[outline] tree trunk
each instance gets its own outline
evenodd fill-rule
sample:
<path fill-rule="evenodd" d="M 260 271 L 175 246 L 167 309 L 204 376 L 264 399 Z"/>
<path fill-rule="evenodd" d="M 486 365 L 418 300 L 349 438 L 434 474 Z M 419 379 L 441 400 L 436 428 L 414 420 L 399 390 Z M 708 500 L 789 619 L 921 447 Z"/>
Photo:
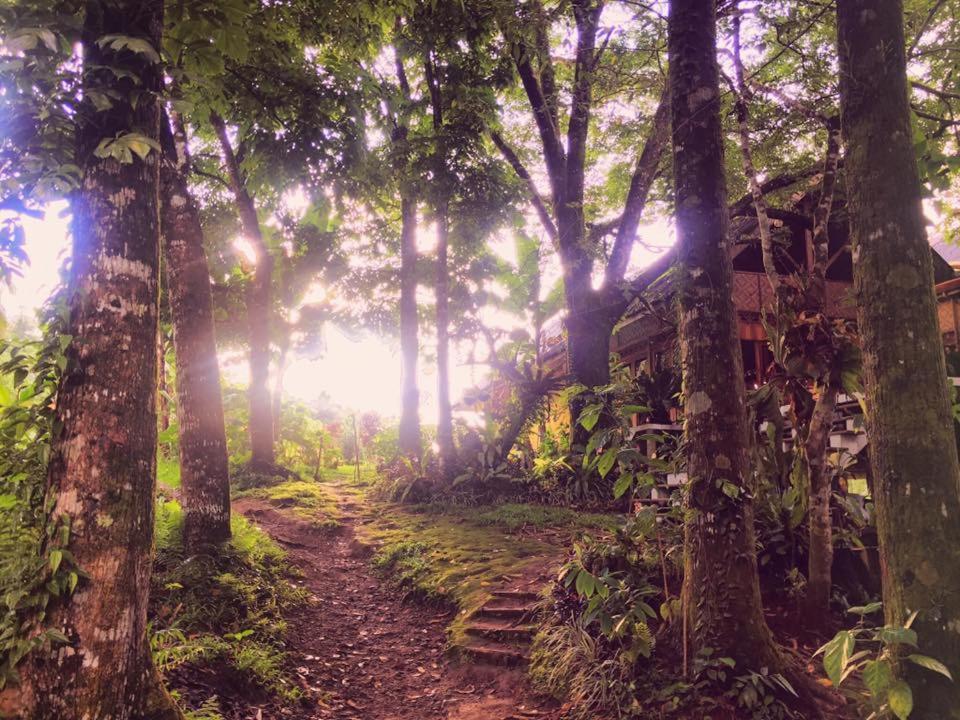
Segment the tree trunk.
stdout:
<path fill-rule="evenodd" d="M 230 494 L 228 461 L 209 272 L 198 208 L 189 191 L 184 173 L 187 166 L 185 130 L 177 118 L 176 136 L 172 135 L 168 124 L 162 127 L 163 153 L 161 168 L 161 218 L 167 276 L 168 294 L 173 327 L 176 358 L 181 482 L 181 499 L 184 515 L 184 542 L 189 551 L 193 552 L 226 540 L 230 535 Z"/>
<path fill-rule="evenodd" d="M 401 202 L 402 225 L 401 232 L 400 307 L 400 337 L 402 361 L 402 403 L 399 439 L 401 455 L 411 458 L 419 458 L 422 452 L 419 410 L 419 396 L 417 370 L 419 349 L 417 301 L 416 297 L 417 281 L 416 271 L 417 259 L 416 233 L 417 223 L 416 201 L 403 195 Z"/>
<path fill-rule="evenodd" d="M 619 316 L 611 320 L 605 308 L 597 308 L 594 299 L 572 301 L 568 292 L 568 307 L 579 309 L 571 309 L 566 320 L 568 354 L 570 366 L 569 371 L 575 382 L 592 389 L 610 383 L 610 348 L 613 327 Z M 584 395 L 573 395 L 569 402 L 572 447 L 586 448 L 591 433 L 583 428 L 577 421 L 581 410 L 589 401 Z M 594 292 L 589 289 L 584 297 L 589 297 Z"/>
<path fill-rule="evenodd" d="M 255 254 L 252 276 L 247 283 L 246 298 L 250 352 L 249 359 L 250 381 L 249 385 L 251 464 L 254 468 L 269 469 L 274 466 L 273 423 L 271 396 L 269 385 L 270 343 L 270 324 L 273 259 L 264 242 L 253 200 L 248 193 L 229 138 L 224 120 L 215 113 L 211 115 L 211 122 L 219 138 L 230 183 L 237 207 L 245 239 L 251 244 Z"/>
<path fill-rule="evenodd" d="M 23 669 L 21 717 L 32 718 L 127 720 L 175 718 L 179 715 L 161 685 L 151 657 L 146 631 L 147 604 L 153 547 L 157 426 L 157 348 L 159 249 L 158 178 L 159 160 L 156 151 L 123 164 L 112 158 L 98 158 L 93 153 L 102 139 L 133 131 L 158 139 L 162 69 L 138 54 L 101 47 L 96 41 L 108 34 L 132 35 L 160 47 L 163 7 L 161 0 L 90 1 L 86 3 L 83 36 L 85 98 L 78 114 L 77 161 L 84 177 L 73 199 L 73 263 L 70 282 L 70 343 L 59 392 L 47 484 L 48 497 L 54 502 L 52 516 L 70 524 L 67 548 L 86 575 L 73 595 L 55 608 L 49 620 L 69 639 L 69 646 L 38 650 Z M 113 108 L 98 113 L 89 99 L 92 90 L 116 92 Z M 127 99 L 133 90 L 141 91 L 136 108 Z M 139 78 L 140 84 L 119 74 L 119 70 Z"/>
<path fill-rule="evenodd" d="M 282 412 L 282 402 L 285 374 L 288 361 L 291 331 L 289 327 L 284 327 L 279 350 L 279 357 L 276 369 L 276 374 L 272 396 L 272 413 L 275 444 L 281 441 L 282 428 L 281 418 Z"/>
<path fill-rule="evenodd" d="M 680 295 L 680 339 L 683 369 L 685 436 L 688 448 L 688 476 L 684 590 L 692 653 L 712 647 L 715 657 L 733 657 L 739 670 L 767 668 L 774 673 L 784 668 L 763 617 L 756 562 L 743 373 L 732 294 L 732 264 L 728 250 L 728 221 L 716 55 L 715 0 L 673 0 L 670 5 L 669 46 Z"/>
<path fill-rule="evenodd" d="M 808 521 L 809 525 L 808 575 L 805 609 L 808 623 L 814 627 L 822 627 L 829 622 L 830 597 L 832 586 L 832 568 L 833 556 L 831 511 L 832 480 L 827 461 L 830 432 L 836 405 L 837 390 L 827 385 L 820 389 L 808 426 L 804 449 L 808 471 L 809 491 Z"/>
<path fill-rule="evenodd" d="M 960 678 L 960 476 L 943 351 L 939 332 L 931 255 L 927 241 L 921 203 L 921 187 L 914 153 L 907 86 L 902 3 L 898 0 L 838 0 L 842 124 L 847 147 L 846 168 L 859 328 L 862 338 L 870 460 L 874 476 L 873 490 L 882 560 L 884 605 L 887 623 L 902 624 L 913 611 L 920 611 L 913 626 L 919 637 L 920 652 L 946 663 L 955 678 Z M 913 690 L 915 706 L 911 719 L 960 718 L 960 684 L 908 663 L 902 668 Z"/>
<path fill-rule="evenodd" d="M 437 211 L 437 221 L 438 234 L 436 276 L 436 305 L 438 412 L 437 441 L 438 445 L 441 473 L 445 475 L 449 473 L 454 460 L 455 453 L 450 395 L 448 286 L 449 282 L 448 255 L 449 228 L 447 202 L 443 201 Z"/>

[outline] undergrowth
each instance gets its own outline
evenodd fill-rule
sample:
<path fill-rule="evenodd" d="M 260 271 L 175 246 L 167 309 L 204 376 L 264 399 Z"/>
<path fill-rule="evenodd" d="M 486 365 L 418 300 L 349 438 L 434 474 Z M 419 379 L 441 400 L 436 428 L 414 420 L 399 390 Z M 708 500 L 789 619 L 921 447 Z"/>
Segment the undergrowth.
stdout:
<path fill-rule="evenodd" d="M 299 699 L 301 691 L 286 672 L 283 648 L 286 629 L 284 613 L 305 600 L 305 595 L 288 580 L 291 570 L 286 564 L 284 551 L 262 531 L 242 517 L 234 516 L 231 523 L 232 539 L 215 555 L 187 555 L 182 544 L 182 510 L 175 501 L 160 501 L 157 508 L 156 527 L 157 551 L 151 589 L 151 645 L 157 667 L 176 684 L 176 675 L 198 665 L 225 669 L 253 686 L 287 700 Z M 191 715 L 198 720 L 217 717 L 217 701 L 209 700 Z"/>

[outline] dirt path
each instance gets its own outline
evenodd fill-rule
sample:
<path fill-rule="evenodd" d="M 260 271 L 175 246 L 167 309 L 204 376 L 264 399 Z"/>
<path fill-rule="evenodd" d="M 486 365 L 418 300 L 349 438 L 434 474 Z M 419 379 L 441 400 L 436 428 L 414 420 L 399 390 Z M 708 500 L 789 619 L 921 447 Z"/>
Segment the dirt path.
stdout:
<path fill-rule="evenodd" d="M 251 707 L 246 717 L 257 720 L 280 718 L 363 720 L 518 720 L 525 718 L 552 718 L 556 716 L 529 695 L 521 671 L 458 663 L 447 658 L 445 630 L 450 614 L 411 603 L 401 603 L 396 592 L 372 575 L 368 560 L 369 550 L 355 540 L 353 498 L 340 496 L 342 530 L 323 534 L 260 500 L 243 499 L 235 503 L 235 510 L 251 518 L 287 549 L 291 562 L 303 572 L 302 585 L 312 594 L 312 601 L 289 618 L 288 648 L 303 684 L 312 699 L 298 708 Z"/>

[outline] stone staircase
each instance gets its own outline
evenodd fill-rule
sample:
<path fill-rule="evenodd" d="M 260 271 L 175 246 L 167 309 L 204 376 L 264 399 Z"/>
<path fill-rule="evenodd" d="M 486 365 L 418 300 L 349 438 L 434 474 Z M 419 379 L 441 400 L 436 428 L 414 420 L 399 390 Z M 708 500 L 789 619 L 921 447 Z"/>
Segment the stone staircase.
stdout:
<path fill-rule="evenodd" d="M 477 663 L 506 666 L 518 666 L 526 664 L 529 659 L 529 647 L 536 628 L 532 623 L 538 598 L 536 593 L 524 590 L 506 588 L 493 591 L 490 599 L 470 617 L 464 630 L 469 639 L 462 649 L 465 656 Z"/>

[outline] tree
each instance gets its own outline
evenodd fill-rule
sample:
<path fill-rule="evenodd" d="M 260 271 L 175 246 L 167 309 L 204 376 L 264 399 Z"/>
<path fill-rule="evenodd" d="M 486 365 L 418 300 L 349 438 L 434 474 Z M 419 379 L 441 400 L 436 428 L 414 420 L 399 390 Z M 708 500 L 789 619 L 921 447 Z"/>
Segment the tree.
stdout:
<path fill-rule="evenodd" d="M 734 658 L 738 668 L 781 670 L 784 666 L 763 617 L 756 560 L 743 372 L 732 295 L 732 263 L 728 250 L 728 218 L 718 80 L 715 4 L 714 0 L 673 0 L 670 6 L 669 27 L 670 84 L 678 254 L 677 273 L 680 292 L 680 340 L 682 369 L 688 480 L 684 586 L 685 607 L 693 653 L 711 647 L 716 655 Z"/>
<path fill-rule="evenodd" d="M 256 210 L 235 154 L 224 119 L 218 113 L 212 113 L 210 120 L 219 140 L 231 190 L 234 196 L 245 240 L 251 249 L 250 276 L 246 289 L 246 305 L 249 340 L 250 383 L 249 388 L 250 417 L 251 465 L 256 468 L 268 469 L 274 465 L 274 446 L 273 415 L 269 382 L 272 294 L 272 277 L 274 260 L 264 240 Z"/>
<path fill-rule="evenodd" d="M 775 89 L 748 83 L 741 55 L 741 17 L 744 13 L 736 3 L 732 19 L 735 105 L 742 161 L 757 218 L 764 270 L 774 297 L 764 312 L 773 357 L 782 370 L 781 381 L 793 406 L 798 445 L 803 446 L 797 456 L 808 482 L 808 566 L 805 610 L 807 622 L 818 627 L 829 621 L 833 552 L 831 509 L 833 485 L 828 465 L 829 437 L 842 380 L 853 375 L 845 372 L 852 349 L 844 322 L 837 323 L 826 316 L 827 269 L 829 264 L 829 222 L 834 199 L 840 152 L 839 117 L 825 115 Z M 754 165 L 749 126 L 749 99 L 756 89 L 776 97 L 786 108 L 825 128 L 827 143 L 819 197 L 813 212 L 811 240 L 811 263 L 804 274 L 797 273 L 783 279 L 769 216 L 770 212 Z"/>
<path fill-rule="evenodd" d="M 539 0 L 511 6 L 513 12 L 502 20 L 503 31 L 536 124 L 550 188 L 551 214 L 518 156 L 497 133 L 493 139 L 517 173 L 530 186 L 532 202 L 555 243 L 562 263 L 567 314 L 565 320 L 570 371 L 574 381 L 591 388 L 609 383 L 609 348 L 613 329 L 633 297 L 623 285 L 640 220 L 658 172 L 667 137 L 669 110 L 664 95 L 649 122 L 649 132 L 633 171 L 619 218 L 587 226 L 585 182 L 588 168 L 588 143 L 594 92 L 605 53 L 615 53 L 610 46 L 611 32 L 605 33 L 598 47 L 603 0 L 574 0 L 568 5 L 574 20 L 576 45 L 565 139 L 561 131 L 561 97 L 549 39 L 551 17 Z M 606 236 L 616 233 L 606 264 L 600 289 L 593 288 L 594 264 Z M 576 421 L 571 422 L 575 443 L 586 445 L 586 432 Z M 578 394 L 571 402 L 571 418 L 577 418 L 582 400 Z M 622 47 L 615 54 L 622 62 Z"/>
<path fill-rule="evenodd" d="M 156 397 L 159 248 L 158 176 L 159 160 L 157 151 L 162 75 L 159 54 L 164 4 L 160 1 L 91 0 L 84 5 L 82 99 L 77 108 L 76 162 L 83 180 L 74 197 L 73 254 L 67 363 L 59 390 L 47 492 L 53 503 L 52 519 L 70 530 L 67 543 L 58 532 L 50 541 L 63 558 L 70 556 L 85 573 L 72 597 L 55 609 L 51 621 L 67 638 L 66 647 L 36 653 L 24 669 L 23 717 L 35 718 L 175 718 L 179 716 L 158 680 L 146 636 L 147 598 L 152 559 L 157 427 Z"/>
<path fill-rule="evenodd" d="M 960 679 L 960 510 L 960 476 L 933 285 L 933 268 L 927 242 L 907 90 L 903 6 L 899 0 L 840 0 L 837 5 L 838 41 L 841 64 L 841 118 L 847 148 L 846 163 L 858 317 L 864 352 L 864 371 L 870 455 L 883 571 L 884 606 L 887 622 L 900 626 L 916 611 L 914 626 L 921 652 L 943 662 Z M 902 668 L 917 702 L 912 718 L 960 718 L 960 685 L 907 662 Z"/>
<path fill-rule="evenodd" d="M 184 516 L 184 543 L 191 552 L 222 541 L 230 536 L 230 492 L 228 462 L 208 263 L 203 244 L 204 237 L 196 202 L 189 190 L 186 178 L 189 162 L 186 131 L 180 116 L 173 114 L 173 130 L 166 115 L 161 122 L 161 223 L 167 279 L 167 287 L 175 346 L 181 480 L 181 500 Z"/>

